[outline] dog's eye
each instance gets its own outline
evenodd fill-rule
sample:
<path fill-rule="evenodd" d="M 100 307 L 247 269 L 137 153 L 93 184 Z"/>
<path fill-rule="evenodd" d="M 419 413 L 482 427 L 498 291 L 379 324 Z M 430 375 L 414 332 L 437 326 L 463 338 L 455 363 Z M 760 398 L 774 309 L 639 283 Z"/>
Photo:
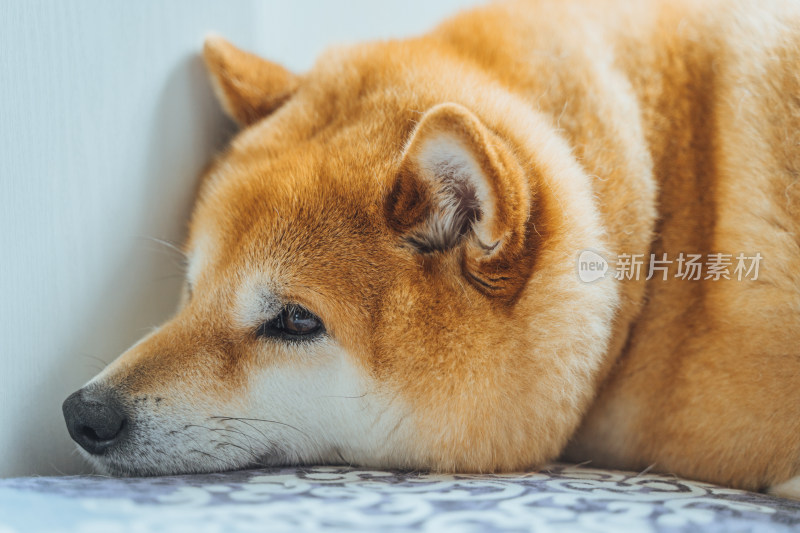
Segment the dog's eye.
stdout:
<path fill-rule="evenodd" d="M 301 338 L 306 339 L 320 334 L 324 332 L 324 327 L 320 319 L 303 307 L 296 305 L 288 305 L 272 320 L 264 324 L 259 328 L 258 335 L 265 337 L 274 337 L 290 339 L 297 339 Z"/>

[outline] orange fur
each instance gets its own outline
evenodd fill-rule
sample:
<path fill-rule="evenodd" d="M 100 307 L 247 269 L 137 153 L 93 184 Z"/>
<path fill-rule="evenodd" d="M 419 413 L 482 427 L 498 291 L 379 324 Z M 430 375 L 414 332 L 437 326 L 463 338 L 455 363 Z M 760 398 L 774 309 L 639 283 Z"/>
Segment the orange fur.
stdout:
<path fill-rule="evenodd" d="M 352 462 L 454 471 L 504 471 L 534 467 L 558 456 L 619 468 L 655 468 L 685 476 L 752 489 L 776 485 L 800 473 L 800 252 L 799 243 L 800 19 L 792 4 L 741 2 L 539 0 L 496 4 L 457 16 L 421 38 L 331 49 L 301 78 L 218 39 L 209 40 L 203 53 L 224 107 L 245 128 L 205 176 L 186 249 L 192 260 L 191 293 L 174 319 L 122 357 L 101 378 L 130 394 L 183 395 L 199 403 L 224 405 L 251 402 L 252 375 L 276 365 L 315 365 L 290 349 L 263 346 L 236 317 L 237 296 L 251 277 L 284 300 L 302 304 L 322 318 L 331 337 L 370 383 L 367 392 L 402 407 L 380 460 L 351 454 Z M 579 281 L 575 268 L 576 255 L 585 248 L 608 254 L 760 252 L 765 258 L 760 281 Z M 447 224 L 447 209 L 454 210 L 455 230 Z"/>

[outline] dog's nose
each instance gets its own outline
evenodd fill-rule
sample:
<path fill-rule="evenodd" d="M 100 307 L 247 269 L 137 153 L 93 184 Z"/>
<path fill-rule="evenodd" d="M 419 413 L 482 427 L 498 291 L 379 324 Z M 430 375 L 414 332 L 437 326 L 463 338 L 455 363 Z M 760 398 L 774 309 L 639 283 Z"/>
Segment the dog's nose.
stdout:
<path fill-rule="evenodd" d="M 87 392 L 84 388 L 67 397 L 62 406 L 63 413 L 70 436 L 83 448 L 88 452 L 95 455 L 103 454 L 109 449 L 123 440 L 127 433 L 128 423 L 124 408 L 110 395 L 97 391 Z"/>

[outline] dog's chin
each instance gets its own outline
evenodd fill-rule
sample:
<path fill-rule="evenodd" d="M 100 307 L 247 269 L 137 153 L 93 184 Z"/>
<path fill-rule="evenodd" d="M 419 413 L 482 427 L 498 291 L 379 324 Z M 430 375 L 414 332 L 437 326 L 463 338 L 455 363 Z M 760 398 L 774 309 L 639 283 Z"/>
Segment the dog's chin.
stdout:
<path fill-rule="evenodd" d="M 105 456 L 95 456 L 78 447 L 79 454 L 90 466 L 96 475 L 115 477 L 139 477 L 148 475 L 143 471 L 131 466 L 120 463 Z"/>
<path fill-rule="evenodd" d="M 145 477 L 198 474 L 261 468 L 277 466 L 284 464 L 276 457 L 266 457 L 262 460 L 239 464 L 233 461 L 224 461 L 217 459 L 206 461 L 191 462 L 184 459 L 177 460 L 166 457 L 161 457 L 157 460 L 144 453 L 138 454 L 134 457 L 127 457 L 117 453 L 98 456 L 93 455 L 78 447 L 80 454 L 92 468 L 97 475 L 115 477 Z"/>

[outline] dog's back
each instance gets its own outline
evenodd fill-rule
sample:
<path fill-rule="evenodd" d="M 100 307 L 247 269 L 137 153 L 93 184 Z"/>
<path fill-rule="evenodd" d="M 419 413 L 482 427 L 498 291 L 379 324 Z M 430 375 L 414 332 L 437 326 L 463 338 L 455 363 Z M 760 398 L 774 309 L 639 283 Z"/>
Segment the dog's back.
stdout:
<path fill-rule="evenodd" d="M 755 489 L 765 487 L 798 472 L 800 457 L 800 159 L 800 10 L 795 2 L 664 2 L 527 2 L 489 8 L 488 15 L 469 15 L 451 22 L 443 31 L 508 84 L 554 118 L 590 175 L 597 176 L 594 185 L 615 256 L 643 254 L 645 261 L 639 280 L 627 280 L 607 363 L 617 362 L 566 455 L 570 458 L 637 470 L 652 465 L 677 474 Z M 718 268 L 687 277 L 685 260 L 699 253 L 705 266 L 716 261 Z M 656 270 L 646 282 L 650 253 L 667 271 Z"/>

